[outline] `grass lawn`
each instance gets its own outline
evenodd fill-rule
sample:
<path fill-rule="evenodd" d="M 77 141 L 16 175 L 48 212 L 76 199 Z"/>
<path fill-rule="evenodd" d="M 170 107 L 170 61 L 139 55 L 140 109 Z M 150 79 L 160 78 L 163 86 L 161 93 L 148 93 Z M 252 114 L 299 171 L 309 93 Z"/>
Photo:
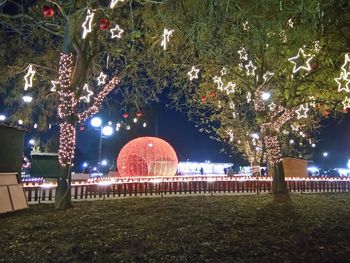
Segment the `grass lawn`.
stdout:
<path fill-rule="evenodd" d="M 270 196 L 223 196 L 151 198 L 85 202 L 75 202 L 74 207 L 65 211 L 54 211 L 52 205 L 36 205 L 27 210 L 20 211 L 12 214 L 0 215 L 0 262 L 7 262 L 218 262 L 251 261 L 266 262 L 277 261 L 308 262 L 350 262 L 350 194 L 332 194 L 302 195 L 292 195 L 292 205 L 273 204 Z"/>

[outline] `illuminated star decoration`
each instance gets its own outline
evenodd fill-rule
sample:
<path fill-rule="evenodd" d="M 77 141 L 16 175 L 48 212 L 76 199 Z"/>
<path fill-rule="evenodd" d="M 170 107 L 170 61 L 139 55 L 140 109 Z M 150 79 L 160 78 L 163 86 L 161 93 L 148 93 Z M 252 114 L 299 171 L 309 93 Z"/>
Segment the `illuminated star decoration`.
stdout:
<path fill-rule="evenodd" d="M 116 6 L 119 1 L 122 2 L 124 2 L 124 0 L 111 0 L 110 4 L 110 8 L 112 9 Z"/>
<path fill-rule="evenodd" d="M 120 25 L 116 25 L 114 28 L 110 29 L 111 35 L 112 40 L 114 38 L 121 38 L 121 34 L 125 31 L 118 26 Z"/>
<path fill-rule="evenodd" d="M 217 83 L 218 84 L 217 89 L 221 91 L 223 91 L 223 83 L 221 77 L 219 77 L 215 76 L 213 79 L 214 83 Z"/>
<path fill-rule="evenodd" d="M 250 103 L 251 99 L 251 94 L 249 91 L 246 98 L 247 98 L 247 103 Z"/>
<path fill-rule="evenodd" d="M 28 88 L 33 86 L 33 78 L 36 72 L 33 68 L 31 64 L 30 64 L 28 68 L 27 74 L 24 77 L 25 83 L 24 90 L 26 91 Z"/>
<path fill-rule="evenodd" d="M 235 90 L 236 84 L 231 82 L 230 80 L 227 85 L 224 89 L 226 92 L 228 96 L 230 93 L 235 93 Z"/>
<path fill-rule="evenodd" d="M 222 76 L 227 74 L 227 71 L 225 67 L 223 67 L 221 71 L 221 76 Z"/>
<path fill-rule="evenodd" d="M 309 102 L 310 106 L 315 107 L 316 107 L 316 101 L 315 103 L 316 99 L 314 96 L 310 96 L 309 98 L 311 102 Z"/>
<path fill-rule="evenodd" d="M 92 12 L 90 11 L 92 10 L 87 10 L 87 15 L 85 20 L 83 24 L 82 25 L 83 31 L 82 38 L 85 39 L 88 33 L 92 32 L 92 22 L 94 17 L 94 13 Z"/>
<path fill-rule="evenodd" d="M 59 81 L 57 81 L 51 80 L 52 87 L 51 87 L 50 91 L 52 92 L 56 92 L 57 90 L 57 86 L 55 85 L 59 84 Z"/>
<path fill-rule="evenodd" d="M 307 70 L 305 71 L 310 71 L 311 69 L 310 62 L 313 58 L 313 56 L 311 55 L 306 55 L 303 49 L 301 48 L 300 47 L 297 56 L 289 58 L 288 61 L 289 61 L 294 64 L 293 70 L 293 74 L 297 72 L 302 69 Z M 297 66 L 297 64 L 295 61 L 299 59 L 300 56 L 302 56 L 305 60 L 306 58 L 305 65 L 301 65 Z"/>
<path fill-rule="evenodd" d="M 248 60 L 248 55 L 244 47 L 240 47 L 242 48 L 236 52 L 240 55 L 240 59 L 243 60 Z"/>
<path fill-rule="evenodd" d="M 107 75 L 105 74 L 101 71 L 101 72 L 98 78 L 97 77 L 98 85 L 106 84 L 104 83 L 106 83 L 106 79 Z"/>
<path fill-rule="evenodd" d="M 294 26 L 294 21 L 291 19 L 289 19 L 288 22 L 288 26 L 291 28 L 295 27 Z"/>
<path fill-rule="evenodd" d="M 245 66 L 245 67 L 247 71 L 247 73 L 245 73 L 249 76 L 250 75 L 254 76 L 255 75 L 255 71 L 257 68 L 253 65 L 252 61 L 248 61 L 250 62 L 246 65 Z"/>
<path fill-rule="evenodd" d="M 268 106 L 270 111 L 273 111 L 276 107 L 276 103 L 275 105 L 272 101 Z"/>
<path fill-rule="evenodd" d="M 186 74 L 189 75 L 190 82 L 191 81 L 194 79 L 198 79 L 198 74 L 200 70 L 195 68 L 195 66 L 192 66 L 191 70 Z"/>
<path fill-rule="evenodd" d="M 350 73 L 347 73 L 341 72 L 339 78 L 335 78 L 335 80 L 338 84 L 338 92 L 341 92 L 343 90 L 347 92 L 350 92 L 349 86 L 350 82 L 350 78 L 349 77 Z"/>
<path fill-rule="evenodd" d="M 341 68 L 344 73 L 345 74 L 349 74 L 348 70 L 347 69 L 347 65 L 350 61 L 349 54 L 345 54 L 345 59 L 344 63 L 341 67 Z M 349 69 L 349 66 L 348 67 Z"/>
<path fill-rule="evenodd" d="M 306 118 L 307 118 L 307 113 L 309 110 L 308 105 L 307 107 L 307 103 L 304 107 L 304 105 L 300 105 L 300 107 L 297 111 L 296 109 L 297 116 L 298 114 L 297 119 Z"/>
<path fill-rule="evenodd" d="M 82 100 L 86 100 L 84 101 L 88 103 L 90 102 L 90 98 L 93 94 L 94 93 L 90 90 L 89 89 L 88 84 L 84 84 L 83 91 L 82 93 L 87 94 L 85 95 L 80 97 L 79 99 Z"/>
<path fill-rule="evenodd" d="M 167 44 L 170 40 L 170 36 L 171 36 L 174 30 L 169 30 L 166 28 L 164 28 L 163 34 L 163 38 L 161 42 L 161 46 L 165 49 L 163 50 L 166 50 Z"/>
<path fill-rule="evenodd" d="M 231 109 L 235 109 L 235 104 L 231 101 L 229 104 L 229 108 Z"/>
<path fill-rule="evenodd" d="M 350 101 L 349 97 L 346 96 L 344 100 L 343 99 L 342 103 L 344 107 L 343 108 L 345 109 L 350 108 Z"/>
<path fill-rule="evenodd" d="M 267 71 L 263 76 L 264 82 L 266 82 L 270 80 L 274 75 L 274 73 L 269 71 Z"/>
<path fill-rule="evenodd" d="M 243 30 L 245 30 L 246 31 L 250 29 L 250 27 L 248 21 L 245 21 L 243 24 Z"/>

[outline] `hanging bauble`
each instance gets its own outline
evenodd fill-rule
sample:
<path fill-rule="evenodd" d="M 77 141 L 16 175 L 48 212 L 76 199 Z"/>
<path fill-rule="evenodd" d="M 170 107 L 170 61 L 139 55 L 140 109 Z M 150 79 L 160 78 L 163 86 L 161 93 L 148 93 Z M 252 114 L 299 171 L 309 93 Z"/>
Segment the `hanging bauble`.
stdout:
<path fill-rule="evenodd" d="M 213 91 L 211 91 L 209 95 L 210 97 L 214 97 L 215 96 L 215 92 Z"/>
<path fill-rule="evenodd" d="M 122 118 L 126 118 L 124 119 L 128 118 L 128 113 L 124 113 L 122 116 L 124 117 Z"/>
<path fill-rule="evenodd" d="M 100 30 L 108 30 L 108 29 L 110 25 L 110 21 L 106 18 L 101 18 L 99 21 L 99 26 Z"/>
<path fill-rule="evenodd" d="M 205 102 L 207 98 L 204 94 L 201 98 L 202 102 Z"/>
<path fill-rule="evenodd" d="M 46 5 L 42 7 L 42 14 L 44 17 L 48 17 L 49 18 L 54 16 L 54 8 Z"/>
<path fill-rule="evenodd" d="M 137 117 L 141 117 L 142 116 L 142 112 L 140 111 L 139 110 L 136 114 Z"/>

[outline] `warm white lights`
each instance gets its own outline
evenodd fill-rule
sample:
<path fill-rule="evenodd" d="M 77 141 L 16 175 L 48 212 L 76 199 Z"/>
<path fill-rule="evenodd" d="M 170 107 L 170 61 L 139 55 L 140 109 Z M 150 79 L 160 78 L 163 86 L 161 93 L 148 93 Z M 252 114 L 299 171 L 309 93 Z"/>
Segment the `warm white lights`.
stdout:
<path fill-rule="evenodd" d="M 92 24 L 94 16 L 94 12 L 90 12 L 92 11 L 89 9 L 87 11 L 87 15 L 83 24 L 82 25 L 83 31 L 82 38 L 85 39 L 88 33 L 92 32 Z"/>
<path fill-rule="evenodd" d="M 22 98 L 24 102 L 28 103 L 32 102 L 33 98 L 29 95 L 24 95 Z"/>
<path fill-rule="evenodd" d="M 228 74 L 227 73 L 227 71 L 225 67 L 223 67 L 221 71 L 220 70 L 221 76 Z"/>
<path fill-rule="evenodd" d="M 98 84 L 99 85 L 105 84 L 106 82 L 106 77 L 108 76 L 101 71 L 99 77 L 97 78 Z"/>
<path fill-rule="evenodd" d="M 224 89 L 226 92 L 228 96 L 230 93 L 235 93 L 235 90 L 236 84 L 231 82 L 230 80 L 226 86 L 225 87 Z"/>
<path fill-rule="evenodd" d="M 214 83 L 218 84 L 217 85 L 217 89 L 221 91 L 223 91 L 223 83 L 221 77 L 216 76 L 215 75 L 213 79 Z"/>
<path fill-rule="evenodd" d="M 110 126 L 108 125 L 102 128 L 102 134 L 106 136 L 111 136 L 113 133 L 113 128 Z"/>
<path fill-rule="evenodd" d="M 94 94 L 89 88 L 88 84 L 84 84 L 84 86 L 82 92 L 82 96 L 78 99 L 83 100 L 88 103 L 90 102 L 90 97 Z"/>
<path fill-rule="evenodd" d="M 300 47 L 297 56 L 289 58 L 288 61 L 289 61 L 294 64 L 293 71 L 294 74 L 302 69 L 307 70 L 305 71 L 310 71 L 311 69 L 310 62 L 313 58 L 313 56 L 311 55 L 306 55 L 303 49 L 301 48 Z M 304 64 L 298 66 L 296 61 L 298 61 L 300 56 L 302 56 L 304 60 L 306 59 L 306 60 L 304 63 Z"/>
<path fill-rule="evenodd" d="M 33 68 L 34 67 L 30 64 L 28 68 L 27 74 L 24 77 L 25 83 L 24 90 L 26 91 L 27 89 L 32 87 L 33 85 L 33 78 L 36 72 Z"/>
<path fill-rule="evenodd" d="M 169 30 L 166 28 L 164 28 L 162 41 L 161 42 L 161 46 L 162 46 L 165 51 L 167 47 L 167 44 L 170 40 L 170 36 L 173 34 L 174 30 Z"/>
<path fill-rule="evenodd" d="M 345 109 L 350 108 L 350 101 L 349 97 L 346 96 L 344 100 L 342 102 L 344 110 Z"/>
<path fill-rule="evenodd" d="M 97 117 L 95 117 L 91 119 L 91 125 L 94 127 L 100 127 L 102 123 L 102 122 L 101 118 Z"/>
<path fill-rule="evenodd" d="M 255 70 L 258 68 L 254 66 L 252 62 L 253 61 L 249 61 L 249 62 L 246 66 L 245 64 L 246 72 L 246 73 L 249 77 L 250 75 L 253 76 L 255 75 Z"/>
<path fill-rule="evenodd" d="M 307 103 L 304 107 L 304 105 L 300 105 L 299 109 L 295 111 L 297 114 L 297 119 L 306 118 L 307 118 L 307 113 L 309 110 L 308 105 L 307 107 Z"/>
<path fill-rule="evenodd" d="M 271 96 L 272 95 L 268 92 L 263 92 L 261 96 L 261 99 L 265 101 L 269 100 Z"/>
<path fill-rule="evenodd" d="M 122 2 L 124 2 L 124 0 L 111 0 L 110 3 L 110 8 L 112 9 L 117 5 L 119 1 Z"/>
<path fill-rule="evenodd" d="M 0 121 L 2 121 L 6 120 L 6 116 L 2 114 L 0 116 Z"/>
<path fill-rule="evenodd" d="M 190 82 L 191 81 L 194 79 L 198 79 L 198 74 L 200 70 L 195 68 L 195 66 L 192 66 L 191 70 L 186 74 L 189 75 Z"/>
<path fill-rule="evenodd" d="M 338 84 L 338 92 L 340 92 L 344 90 L 346 92 L 350 92 L 350 86 L 349 88 L 350 82 L 350 73 L 346 73 L 342 71 L 339 78 L 335 78 L 335 80 Z"/>
<path fill-rule="evenodd" d="M 120 25 L 116 25 L 114 28 L 110 29 L 111 35 L 112 40 L 114 38 L 121 38 L 121 34 L 125 31 L 118 26 Z"/>

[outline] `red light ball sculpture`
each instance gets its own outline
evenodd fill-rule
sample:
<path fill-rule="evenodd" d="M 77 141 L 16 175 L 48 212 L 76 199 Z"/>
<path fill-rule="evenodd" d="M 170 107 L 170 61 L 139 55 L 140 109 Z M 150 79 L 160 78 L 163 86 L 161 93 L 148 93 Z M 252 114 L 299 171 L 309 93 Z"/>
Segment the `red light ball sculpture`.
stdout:
<path fill-rule="evenodd" d="M 47 17 L 49 18 L 54 16 L 54 8 L 46 5 L 44 6 L 43 6 L 41 11 L 42 11 L 43 16 Z"/>
<path fill-rule="evenodd" d="M 140 176 L 144 177 L 163 176 L 174 176 L 177 170 L 178 160 L 175 152 L 171 145 L 164 140 L 154 137 L 141 137 L 128 142 L 121 150 L 117 159 L 117 165 L 120 176 L 125 177 L 133 177 Z"/>

